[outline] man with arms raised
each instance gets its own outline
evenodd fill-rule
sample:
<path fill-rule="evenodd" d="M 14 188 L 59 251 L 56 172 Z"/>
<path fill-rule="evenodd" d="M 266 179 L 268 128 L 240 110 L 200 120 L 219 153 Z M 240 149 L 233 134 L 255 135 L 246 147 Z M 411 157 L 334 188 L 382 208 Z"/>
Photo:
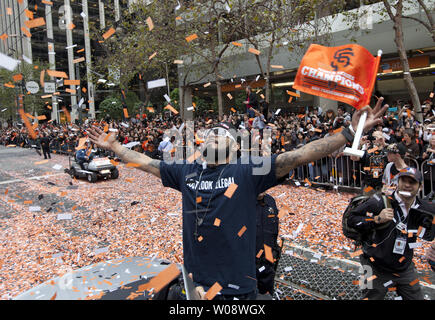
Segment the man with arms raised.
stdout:
<path fill-rule="evenodd" d="M 89 129 L 89 138 L 100 147 L 113 151 L 125 162 L 138 164 L 138 169 L 148 172 L 161 179 L 164 186 L 174 188 L 182 193 L 183 211 L 183 240 L 184 262 L 187 272 L 192 274 L 194 283 L 206 291 L 217 282 L 222 288 L 215 299 L 229 300 L 256 299 L 256 265 L 255 261 L 256 233 L 256 203 L 257 195 L 277 185 L 278 180 L 288 175 L 290 170 L 304 164 L 321 159 L 341 147 L 348 141 L 353 141 L 353 133 L 348 127 L 339 134 L 314 141 L 297 150 L 262 158 L 236 158 L 236 152 L 238 148 L 235 132 L 228 123 L 222 123 L 209 131 L 205 138 L 203 157 L 206 161 L 201 165 L 198 161 L 168 164 L 164 161 L 154 160 L 144 155 L 123 147 L 117 141 L 114 135 L 107 136 L 100 128 Z M 365 125 L 365 131 L 382 122 L 382 116 L 388 106 L 381 109 L 382 97 L 373 110 L 367 106 L 356 112 L 352 120 L 352 127 L 356 127 L 362 112 L 367 111 L 368 115 Z M 259 170 L 258 159 L 270 163 L 269 170 Z"/>

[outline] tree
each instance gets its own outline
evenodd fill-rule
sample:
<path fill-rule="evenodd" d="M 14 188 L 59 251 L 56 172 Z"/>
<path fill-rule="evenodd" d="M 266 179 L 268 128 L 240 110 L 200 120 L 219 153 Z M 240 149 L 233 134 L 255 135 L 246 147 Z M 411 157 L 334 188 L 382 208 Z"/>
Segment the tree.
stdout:
<path fill-rule="evenodd" d="M 261 52 L 261 55 L 255 55 L 256 60 L 261 74 L 266 81 L 265 90 L 266 95 L 265 98 L 266 102 L 270 102 L 270 74 L 273 69 L 279 69 L 284 66 L 273 65 L 273 58 L 278 49 L 286 46 L 292 57 L 297 53 L 297 49 L 304 50 L 314 41 L 317 43 L 325 43 L 327 36 L 331 34 L 327 32 L 329 25 L 321 14 L 325 7 L 332 11 L 336 11 L 336 7 L 340 6 L 341 2 L 337 0 L 329 1 L 322 0 L 310 1 L 282 0 L 247 0 L 242 8 L 246 15 L 245 23 L 238 32 L 241 39 L 245 39 L 250 44 L 257 50 Z"/>
<path fill-rule="evenodd" d="M 410 68 L 405 46 L 404 42 L 403 25 L 403 19 L 408 19 L 419 22 L 428 32 L 434 41 L 435 43 L 435 25 L 433 17 L 435 7 L 435 3 L 432 1 L 432 5 L 428 5 L 422 0 L 393 0 L 383 0 L 382 2 L 383 8 L 376 13 L 380 14 L 384 19 L 390 18 L 393 24 L 394 34 L 394 39 L 403 71 L 403 78 L 415 109 L 416 118 L 419 122 L 423 122 L 420 101 L 417 90 L 410 72 Z M 363 8 L 363 9 L 353 13 L 347 13 L 345 16 L 345 21 L 352 25 L 354 29 L 358 29 L 361 16 L 367 15 L 367 11 Z M 421 18 L 407 15 L 408 12 L 412 9 L 420 9 L 421 6 L 423 13 Z M 365 4 L 370 4 L 372 1 L 364 1 Z"/>

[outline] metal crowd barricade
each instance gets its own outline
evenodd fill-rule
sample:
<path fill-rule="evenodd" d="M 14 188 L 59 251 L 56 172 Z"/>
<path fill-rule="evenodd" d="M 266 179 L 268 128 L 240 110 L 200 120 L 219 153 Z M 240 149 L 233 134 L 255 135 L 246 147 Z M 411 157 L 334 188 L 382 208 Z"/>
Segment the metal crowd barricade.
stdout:
<path fill-rule="evenodd" d="M 421 165 L 421 170 L 420 170 L 423 176 L 423 182 L 421 192 L 421 197 L 423 198 L 427 197 L 432 198 L 434 194 L 435 190 L 435 160 L 425 160 Z"/>
<path fill-rule="evenodd" d="M 404 163 L 405 162 L 407 166 L 418 169 L 420 169 L 420 167 L 417 160 L 413 158 L 409 157 L 405 157 L 404 159 Z"/>
<path fill-rule="evenodd" d="M 360 162 L 351 160 L 349 156 L 340 155 L 335 158 L 334 175 L 334 185 L 338 187 L 345 187 L 357 189 L 361 189 L 363 181 L 363 170 L 362 166 Z"/>

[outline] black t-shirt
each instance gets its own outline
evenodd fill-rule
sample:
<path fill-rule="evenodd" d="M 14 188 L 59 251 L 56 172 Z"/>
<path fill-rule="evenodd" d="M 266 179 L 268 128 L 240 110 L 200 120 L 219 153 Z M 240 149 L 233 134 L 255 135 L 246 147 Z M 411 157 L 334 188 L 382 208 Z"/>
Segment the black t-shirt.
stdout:
<path fill-rule="evenodd" d="M 214 168 L 203 169 L 202 165 L 198 163 L 168 164 L 162 161 L 160 167 L 160 172 L 163 185 L 177 190 L 182 193 L 183 212 L 183 240 L 184 262 L 187 271 L 193 274 L 193 279 L 196 284 L 203 286 L 206 291 L 217 281 L 222 287 L 221 293 L 235 295 L 254 291 L 256 287 L 255 253 L 256 237 L 256 213 L 257 195 L 278 184 L 275 174 L 275 165 L 276 155 L 269 158 L 238 158 L 237 163 L 221 165 Z M 260 160 L 269 161 L 270 169 L 265 175 L 255 175 L 253 170 L 257 170 L 261 167 Z M 236 184 L 237 188 L 230 198 L 224 195 L 231 184 Z M 203 220 L 195 236 L 196 222 L 196 215 Z M 215 224 L 217 218 L 221 222 Z M 197 239 L 202 237 L 201 242 Z"/>

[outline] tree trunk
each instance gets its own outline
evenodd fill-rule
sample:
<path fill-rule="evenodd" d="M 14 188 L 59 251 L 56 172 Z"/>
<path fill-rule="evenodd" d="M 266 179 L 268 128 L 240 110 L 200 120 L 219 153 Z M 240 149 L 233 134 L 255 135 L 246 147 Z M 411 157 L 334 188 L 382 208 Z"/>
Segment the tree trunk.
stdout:
<path fill-rule="evenodd" d="M 219 78 L 216 69 L 215 74 L 215 78 L 217 89 L 218 107 L 219 117 L 222 117 L 223 115 L 223 104 L 222 93 L 221 82 Z"/>
<path fill-rule="evenodd" d="M 145 99 L 145 87 L 143 82 L 140 78 L 139 81 L 139 91 L 140 99 L 142 103 L 140 110 L 140 119 L 142 119 L 142 115 L 144 111 Z"/>
<path fill-rule="evenodd" d="M 181 120 L 185 120 L 185 113 L 184 115 L 185 107 L 185 87 L 184 85 L 181 89 L 181 94 L 179 106 L 180 106 L 180 117 L 183 119 Z"/>
<path fill-rule="evenodd" d="M 417 121 L 421 123 L 423 122 L 421 111 L 421 106 L 419 96 L 411 75 L 410 73 L 410 69 L 405 47 L 404 45 L 403 38 L 402 21 L 401 12 L 397 12 L 393 20 L 395 33 L 395 37 L 394 40 L 396 44 L 398 50 L 399 56 L 403 70 L 404 80 L 412 101 L 414 108 L 415 116 Z"/>

